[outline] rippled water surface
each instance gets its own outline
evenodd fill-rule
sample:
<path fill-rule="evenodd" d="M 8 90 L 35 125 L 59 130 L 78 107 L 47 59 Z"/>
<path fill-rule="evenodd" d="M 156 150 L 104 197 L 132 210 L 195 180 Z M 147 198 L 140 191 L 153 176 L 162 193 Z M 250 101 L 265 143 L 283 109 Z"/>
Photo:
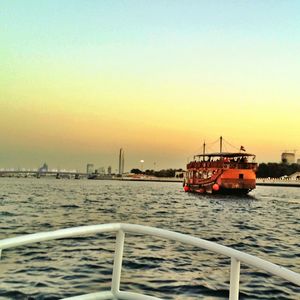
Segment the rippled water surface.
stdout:
<path fill-rule="evenodd" d="M 0 178 L 0 239 L 26 234 L 76 226 L 117 222 L 132 223 L 153 226 L 193 235 L 244 251 L 283 266 L 300 273 L 300 188 L 259 187 L 247 197 L 203 196 L 184 193 L 180 183 L 171 183 L 71 180 L 39 179 L 22 179 Z M 51 241 L 29 245 L 3 251 L 0 263 L 0 299 L 57 299 L 110 289 L 114 244 L 115 240 L 114 235 L 97 234 L 93 236 Z M 121 289 L 160 297 L 166 299 L 224 299 L 228 298 L 230 259 L 212 253 L 177 243 L 151 237 L 127 236 L 125 245 L 121 284 Z M 300 299 L 300 288 L 259 270 L 241 265 L 241 276 L 240 299 Z"/>

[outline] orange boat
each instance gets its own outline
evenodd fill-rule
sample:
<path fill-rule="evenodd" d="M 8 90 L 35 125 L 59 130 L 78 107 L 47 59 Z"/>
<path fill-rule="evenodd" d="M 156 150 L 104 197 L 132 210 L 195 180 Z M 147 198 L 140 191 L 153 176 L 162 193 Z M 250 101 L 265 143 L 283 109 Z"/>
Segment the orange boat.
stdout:
<path fill-rule="evenodd" d="M 256 177 L 257 163 L 255 163 L 255 154 L 246 153 L 244 147 L 241 146 L 240 152 L 222 152 L 222 136 L 220 139 L 220 152 L 216 153 L 205 153 L 205 142 L 203 146 L 203 154 L 195 155 L 194 160 L 187 164 L 187 170 L 185 176 L 183 185 L 186 192 L 206 193 L 239 194 L 247 194 L 256 187 Z"/>

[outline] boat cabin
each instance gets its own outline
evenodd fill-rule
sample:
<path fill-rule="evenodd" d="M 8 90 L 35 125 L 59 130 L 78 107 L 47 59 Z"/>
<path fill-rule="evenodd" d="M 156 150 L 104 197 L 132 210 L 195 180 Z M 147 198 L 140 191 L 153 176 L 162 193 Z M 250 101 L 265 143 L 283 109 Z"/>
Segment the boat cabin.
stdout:
<path fill-rule="evenodd" d="M 255 161 L 255 155 L 248 153 L 239 153 L 224 152 L 220 153 L 212 153 L 196 155 L 194 156 L 194 160 L 187 164 L 187 169 L 206 169 L 210 168 L 223 169 L 253 169 L 255 172 L 257 168 L 257 164 Z"/>

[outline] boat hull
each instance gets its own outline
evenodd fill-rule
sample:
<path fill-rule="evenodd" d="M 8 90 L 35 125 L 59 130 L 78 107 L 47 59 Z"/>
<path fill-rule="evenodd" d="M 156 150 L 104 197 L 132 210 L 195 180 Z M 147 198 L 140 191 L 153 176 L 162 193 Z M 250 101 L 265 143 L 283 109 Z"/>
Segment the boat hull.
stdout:
<path fill-rule="evenodd" d="M 217 176 L 205 179 L 205 180 L 193 178 L 184 182 L 184 191 L 189 192 L 204 194 L 204 193 L 213 194 L 247 194 L 256 187 L 256 175 L 253 170 L 233 169 L 220 170 L 222 171 Z"/>
<path fill-rule="evenodd" d="M 190 186 L 187 192 L 199 194 L 212 194 L 231 195 L 245 195 L 252 191 L 254 189 L 240 188 L 219 188 L 219 190 L 213 190 L 210 186 L 209 188 L 206 186 L 202 187 L 196 186 Z"/>

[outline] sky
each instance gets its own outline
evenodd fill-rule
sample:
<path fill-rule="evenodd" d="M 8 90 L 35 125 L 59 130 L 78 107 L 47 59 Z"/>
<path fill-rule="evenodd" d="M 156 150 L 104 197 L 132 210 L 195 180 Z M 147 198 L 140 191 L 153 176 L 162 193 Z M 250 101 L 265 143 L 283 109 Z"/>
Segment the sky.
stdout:
<path fill-rule="evenodd" d="M 248 152 L 256 154 L 258 162 L 280 162 L 281 151 L 297 149 L 300 158 L 300 124 L 299 120 L 300 104 L 300 1 L 210 1 L 190 0 L 184 1 L 168 0 L 140 1 L 76 0 L 0 0 L 0 168 L 18 167 L 37 168 L 45 162 L 52 168 L 85 170 L 87 163 L 117 169 L 119 148 L 123 148 L 125 153 L 125 171 L 141 166 L 140 160 L 144 160 L 143 169 L 185 168 L 186 162 L 201 151 L 203 142 L 207 142 L 209 151 L 217 151 L 218 147 L 215 141 L 222 135 L 226 141 L 225 150 L 234 151 L 243 145 Z"/>

